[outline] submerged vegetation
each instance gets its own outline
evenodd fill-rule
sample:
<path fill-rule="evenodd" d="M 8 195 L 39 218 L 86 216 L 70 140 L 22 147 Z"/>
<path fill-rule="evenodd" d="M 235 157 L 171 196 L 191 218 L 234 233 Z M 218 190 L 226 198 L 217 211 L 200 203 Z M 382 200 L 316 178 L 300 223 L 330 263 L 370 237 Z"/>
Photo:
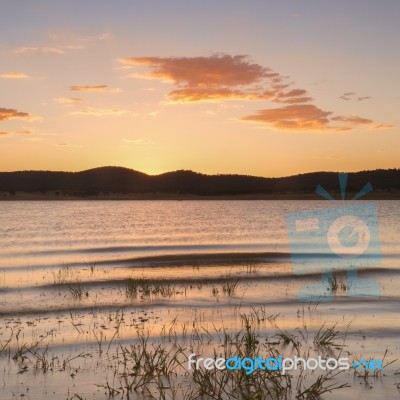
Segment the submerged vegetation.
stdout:
<path fill-rule="evenodd" d="M 345 382 L 340 382 L 339 373 L 330 371 L 316 374 L 312 374 L 300 368 L 289 375 L 277 370 L 266 370 L 256 369 L 249 375 L 244 369 L 236 371 L 200 368 L 196 369 L 188 367 L 188 355 L 192 353 L 208 354 L 215 359 L 222 356 L 226 359 L 231 357 L 254 358 L 258 356 L 278 358 L 287 344 L 293 344 L 298 355 L 304 357 L 310 354 L 310 343 L 297 341 L 293 332 L 285 332 L 279 328 L 277 321 L 278 316 L 267 316 L 261 307 L 240 315 L 244 328 L 236 331 L 222 327 L 211 328 L 206 324 L 195 322 L 179 327 L 176 317 L 171 324 L 163 326 L 161 335 L 158 339 L 151 337 L 144 327 L 138 329 L 130 344 L 125 344 L 119 334 L 121 325 L 126 322 L 124 310 L 120 310 L 110 317 L 110 322 L 115 322 L 113 335 L 107 340 L 102 329 L 96 328 L 93 332 L 97 347 L 89 351 L 66 356 L 56 355 L 52 349 L 52 339 L 57 332 L 53 330 L 46 332 L 41 338 L 29 343 L 21 340 L 22 331 L 10 331 L 10 336 L 4 343 L 0 342 L 0 356 L 14 361 L 18 366 L 20 375 L 31 370 L 44 373 L 64 372 L 75 378 L 79 374 L 84 374 L 82 366 L 97 355 L 96 365 L 99 370 L 106 369 L 106 374 L 97 385 L 108 396 L 114 398 L 129 399 L 135 394 L 141 393 L 145 398 L 162 399 L 318 399 L 325 393 L 334 391 L 350 386 Z M 271 336 L 281 338 L 283 347 L 271 346 L 268 336 L 251 322 L 269 321 L 275 333 Z M 313 342 L 321 344 L 321 337 L 327 337 L 320 332 L 332 332 L 327 336 L 331 339 L 334 326 L 323 331 L 322 326 L 315 334 Z M 76 393 L 68 399 L 83 399 L 85 395 Z M 377 377 L 357 372 L 357 375 L 367 379 Z M 300 332 L 302 337 L 306 337 L 305 332 Z"/>
<path fill-rule="evenodd" d="M 94 263 L 88 263 L 83 271 L 66 266 L 51 271 L 50 282 L 42 291 L 49 290 L 53 300 L 59 300 L 65 306 L 29 315 L 3 318 L 4 324 L 0 329 L 0 361 L 5 384 L 0 389 L 1 398 L 44 398 L 76 400 L 94 398 L 135 399 L 223 400 L 278 399 L 320 399 L 349 387 L 353 378 L 362 382 L 370 391 L 377 379 L 388 379 L 381 370 L 371 371 L 365 368 L 353 368 L 353 372 L 333 370 L 307 370 L 300 364 L 288 374 L 278 370 L 263 370 L 257 367 L 249 374 L 246 369 L 207 369 L 202 366 L 197 369 L 189 367 L 189 355 L 195 354 L 194 361 L 206 357 L 227 359 L 237 357 L 244 359 L 290 357 L 339 357 L 345 355 L 350 359 L 359 360 L 361 354 L 348 344 L 349 322 L 326 319 L 327 314 L 321 313 L 322 303 L 294 304 L 292 308 L 283 308 L 269 303 L 263 299 L 257 304 L 252 296 L 255 290 L 262 294 L 276 285 L 258 264 L 214 270 L 211 277 L 200 266 L 188 269 L 193 274 L 204 274 L 202 279 L 194 277 L 156 278 L 148 272 L 146 277 L 142 272 L 111 282 L 97 279 L 105 273 Z M 43 387 L 36 378 L 43 375 L 46 386 L 59 381 L 65 386 Z M 382 356 L 386 367 L 395 361 L 388 351 Z M 12 386 L 9 376 L 19 376 L 20 386 Z M 353 342 L 361 338 L 353 331 Z M 112 303 L 103 302 L 108 295 Z M 274 290 L 282 291 L 282 284 Z"/>
<path fill-rule="evenodd" d="M 126 284 L 125 291 L 126 295 L 131 297 L 135 297 L 139 295 L 145 296 L 156 295 L 167 297 L 173 296 L 179 292 L 177 288 L 167 281 L 165 280 L 161 280 L 141 278 L 129 278 Z"/>

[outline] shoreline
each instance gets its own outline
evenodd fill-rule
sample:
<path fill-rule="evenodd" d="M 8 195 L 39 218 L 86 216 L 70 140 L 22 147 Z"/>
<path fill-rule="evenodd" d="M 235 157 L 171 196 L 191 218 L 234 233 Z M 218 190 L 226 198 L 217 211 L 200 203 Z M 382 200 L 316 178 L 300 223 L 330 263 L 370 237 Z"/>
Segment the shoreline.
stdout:
<path fill-rule="evenodd" d="M 92 200 L 96 201 L 115 200 L 119 201 L 126 200 L 170 200 L 174 201 L 195 200 L 325 200 L 314 193 L 287 193 L 265 194 L 249 194 L 227 195 L 204 195 L 168 193 L 154 193 L 132 194 L 125 194 L 97 195 L 68 196 L 64 195 L 57 195 L 53 193 L 48 194 L 34 193 L 18 192 L 14 195 L 4 194 L 0 195 L 0 201 L 73 201 Z M 387 193 L 378 192 L 369 194 L 360 200 L 400 200 L 400 193 Z M 348 201 L 357 193 L 347 193 Z M 339 195 L 334 197 L 340 198 Z"/>

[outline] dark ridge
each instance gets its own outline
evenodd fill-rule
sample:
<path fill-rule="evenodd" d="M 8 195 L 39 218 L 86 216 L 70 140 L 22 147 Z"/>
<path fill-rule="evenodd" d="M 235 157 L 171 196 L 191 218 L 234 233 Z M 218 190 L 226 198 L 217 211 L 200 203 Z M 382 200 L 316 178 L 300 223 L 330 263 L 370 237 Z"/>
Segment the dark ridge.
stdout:
<path fill-rule="evenodd" d="M 309 173 L 279 178 L 268 178 L 245 175 L 226 174 L 222 175 L 208 175 L 186 170 L 180 170 L 153 176 L 137 171 L 121 167 L 101 167 L 78 172 L 34 171 L 0 172 L 0 192 L 7 192 L 12 195 L 16 192 L 37 193 L 46 193 L 50 192 L 57 195 L 78 196 L 93 196 L 101 194 L 146 194 L 150 193 L 183 194 L 206 196 L 255 194 L 310 194 L 314 192 L 316 186 L 320 184 L 331 193 L 339 193 L 339 186 L 337 172 L 321 172 Z M 347 190 L 352 193 L 357 193 L 368 181 L 372 184 L 375 190 L 395 193 L 400 190 L 400 169 L 392 169 L 386 170 L 380 170 L 363 171 L 349 174 Z"/>

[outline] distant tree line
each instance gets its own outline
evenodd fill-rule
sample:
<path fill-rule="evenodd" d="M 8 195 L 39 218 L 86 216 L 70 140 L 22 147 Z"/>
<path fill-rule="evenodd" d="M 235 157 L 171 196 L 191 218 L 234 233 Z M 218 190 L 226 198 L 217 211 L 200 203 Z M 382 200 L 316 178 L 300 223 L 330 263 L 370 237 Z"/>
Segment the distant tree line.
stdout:
<path fill-rule="evenodd" d="M 9 193 L 24 192 L 50 192 L 61 194 L 86 195 L 95 195 L 101 193 L 117 193 L 128 194 L 151 193 L 169 193 L 203 195 L 269 194 L 286 193 L 313 193 L 316 186 L 320 184 L 329 191 L 334 193 L 339 191 L 338 176 L 333 172 L 320 172 L 303 174 L 280 178 L 268 178 L 243 175 L 208 175 L 186 170 L 180 170 L 153 176 L 130 169 L 119 167 L 101 167 L 79 172 L 34 171 L 0 172 L 0 191 Z M 368 181 L 372 184 L 375 190 L 386 191 L 400 191 L 400 169 L 380 170 L 364 171 L 348 174 L 348 192 L 358 192 Z"/>

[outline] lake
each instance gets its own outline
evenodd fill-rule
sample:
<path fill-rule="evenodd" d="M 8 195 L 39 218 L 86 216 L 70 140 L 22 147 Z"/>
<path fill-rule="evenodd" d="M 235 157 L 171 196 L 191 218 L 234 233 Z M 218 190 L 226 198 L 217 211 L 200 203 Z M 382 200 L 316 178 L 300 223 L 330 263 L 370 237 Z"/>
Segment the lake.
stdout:
<path fill-rule="evenodd" d="M 0 389 L 0 399 L 30 394 L 31 398 L 55 399 L 76 398 L 103 398 L 114 375 L 115 390 L 122 390 L 124 372 L 120 369 L 120 352 L 145 335 L 151 343 L 171 343 L 172 338 L 189 352 L 195 344 L 210 355 L 221 346 L 222 332 L 241 332 L 250 317 L 257 335 L 265 342 L 278 328 L 297 335 L 307 350 L 319 354 L 319 350 L 305 339 L 324 325 L 337 328 L 346 342 L 340 349 L 355 357 L 384 357 L 391 361 L 398 357 L 397 340 L 400 330 L 398 287 L 400 251 L 400 201 L 361 201 L 334 204 L 328 201 L 272 200 L 171 201 L 4 201 L 0 203 L 0 363 L 4 383 Z M 308 285 L 320 285 L 322 275 L 307 266 L 316 257 L 321 265 L 331 258 L 325 243 L 310 243 L 306 236 L 301 235 L 296 247 L 302 267 L 300 273 L 295 267 L 287 222 L 288 215 L 302 212 L 317 219 L 326 208 L 333 212 L 348 205 L 362 206 L 376 204 L 378 237 L 383 259 L 371 266 L 362 263 L 356 268 L 361 277 L 377 284 L 380 293 L 356 292 L 344 270 L 339 271 L 327 297 L 304 303 L 298 295 Z M 367 392 L 370 398 L 381 398 L 383 391 L 390 398 L 397 393 L 394 371 L 390 377 L 372 383 L 380 389 Z M 366 393 L 349 373 L 343 373 L 339 381 L 352 387 L 343 398 L 362 398 Z M 295 350 L 275 340 L 277 350 L 290 355 Z M 160 389 L 150 385 L 154 398 L 160 395 Z M 358 237 L 349 232 L 349 241 L 364 237 L 361 230 Z M 149 398 L 139 389 L 137 398 Z M 178 374 L 183 380 L 188 371 Z M 335 392 L 326 398 L 337 398 Z M 176 398 L 185 398 L 183 392 Z"/>

